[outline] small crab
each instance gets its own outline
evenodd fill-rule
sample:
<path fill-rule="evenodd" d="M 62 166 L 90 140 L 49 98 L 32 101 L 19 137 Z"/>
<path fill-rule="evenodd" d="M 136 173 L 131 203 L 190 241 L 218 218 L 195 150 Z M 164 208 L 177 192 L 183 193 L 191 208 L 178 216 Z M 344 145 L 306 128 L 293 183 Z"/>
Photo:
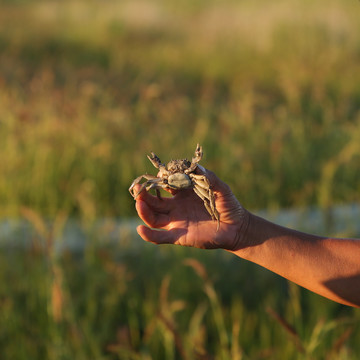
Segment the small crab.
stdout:
<path fill-rule="evenodd" d="M 215 197 L 208 179 L 205 175 L 200 175 L 194 173 L 203 156 L 202 147 L 197 144 L 194 157 L 193 157 L 191 162 L 186 159 L 172 160 L 166 165 L 161 163 L 161 159 L 152 152 L 148 157 L 151 162 L 159 171 L 157 176 L 146 174 L 137 177 L 132 183 L 129 189 L 132 196 L 136 199 L 139 194 L 144 190 L 148 191 L 155 188 L 158 197 L 160 197 L 159 189 L 171 189 L 176 190 L 189 189 L 193 189 L 196 195 L 202 199 L 205 207 L 212 219 L 217 221 L 219 229 L 219 214 L 215 205 Z M 134 193 L 134 186 L 140 183 L 143 177 L 146 180 L 141 186 L 138 192 Z"/>

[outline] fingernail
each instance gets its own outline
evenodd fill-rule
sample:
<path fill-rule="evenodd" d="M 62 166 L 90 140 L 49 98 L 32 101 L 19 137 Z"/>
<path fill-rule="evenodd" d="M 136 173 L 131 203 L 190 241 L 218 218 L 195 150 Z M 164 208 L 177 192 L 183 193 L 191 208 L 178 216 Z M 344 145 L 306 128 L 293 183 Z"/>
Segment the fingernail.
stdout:
<path fill-rule="evenodd" d="M 202 165 L 198 164 L 198 167 L 205 175 L 206 171 L 206 170 Z"/>

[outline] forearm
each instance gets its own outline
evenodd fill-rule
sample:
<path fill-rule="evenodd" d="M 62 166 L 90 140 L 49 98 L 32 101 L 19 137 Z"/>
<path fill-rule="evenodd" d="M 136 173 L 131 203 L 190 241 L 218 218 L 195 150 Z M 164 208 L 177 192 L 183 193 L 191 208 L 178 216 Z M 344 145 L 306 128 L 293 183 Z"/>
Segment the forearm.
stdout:
<path fill-rule="evenodd" d="M 335 301 L 345 304 L 360 307 L 360 240 L 325 238 L 299 232 L 274 224 L 254 215 L 250 214 L 249 223 L 246 233 L 246 238 L 242 239 L 247 246 L 232 252 L 243 258 L 260 265 L 310 290 Z"/>

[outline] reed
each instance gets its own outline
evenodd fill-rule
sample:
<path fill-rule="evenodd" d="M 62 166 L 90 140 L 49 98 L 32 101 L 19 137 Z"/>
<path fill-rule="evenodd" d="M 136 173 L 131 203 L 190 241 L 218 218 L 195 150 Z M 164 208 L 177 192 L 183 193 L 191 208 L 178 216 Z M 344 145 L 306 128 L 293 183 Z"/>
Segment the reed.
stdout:
<path fill-rule="evenodd" d="M 153 151 L 165 158 L 190 157 L 197 141 L 203 145 L 205 153 L 204 164 L 229 183 L 244 205 L 252 209 L 272 207 L 319 205 L 325 208 L 335 203 L 359 200 L 359 179 L 356 167 L 359 156 L 359 109 L 358 64 L 359 24 L 354 15 L 356 5 L 333 0 L 312 5 L 298 1 L 292 4 L 282 1 L 272 4 L 262 1 L 257 8 L 247 1 L 237 4 L 229 2 L 176 6 L 165 1 L 155 0 L 147 4 L 127 1 L 88 4 L 80 1 L 57 3 L 31 1 L 24 5 L 1 4 L 0 142 L 1 146 L 0 159 L 2 176 L 0 182 L 1 216 L 19 216 L 21 206 L 27 206 L 46 216 L 55 216 L 59 210 L 73 215 L 89 217 L 134 215 L 134 211 L 126 189 L 136 175 L 153 170 L 145 155 Z M 176 20 L 168 21 L 174 15 Z"/>
<path fill-rule="evenodd" d="M 280 279 L 256 266 L 215 251 L 205 253 L 191 249 L 178 249 L 173 247 L 155 248 L 148 244 L 140 244 L 137 253 L 111 245 L 100 245 L 106 233 L 97 242 L 91 241 L 95 233 L 89 232 L 87 236 L 91 250 L 87 249 L 82 253 L 56 252 L 50 259 L 46 247 L 34 246 L 31 251 L 15 247 L 6 252 L 0 251 L 0 316 L 3 325 L 0 331 L 0 344 L 4 358 L 21 359 L 27 356 L 33 359 L 88 359 L 222 359 L 287 358 L 300 359 L 339 358 L 356 359 L 360 350 L 358 340 L 359 332 L 357 309 L 338 305 Z M 35 238 L 41 235 L 34 230 L 34 245 L 38 243 Z"/>

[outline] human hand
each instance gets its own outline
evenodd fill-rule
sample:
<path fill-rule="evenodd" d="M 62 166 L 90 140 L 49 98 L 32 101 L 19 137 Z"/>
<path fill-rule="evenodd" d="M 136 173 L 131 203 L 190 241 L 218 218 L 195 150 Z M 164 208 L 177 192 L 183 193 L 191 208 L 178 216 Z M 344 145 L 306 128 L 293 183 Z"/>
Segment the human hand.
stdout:
<path fill-rule="evenodd" d="M 228 185 L 223 182 L 212 172 L 200 166 L 195 171 L 199 174 L 205 174 L 208 178 L 215 196 L 215 203 L 220 216 L 220 225 L 217 231 L 218 222 L 211 219 L 202 201 L 191 189 L 178 191 L 171 198 L 165 197 L 159 198 L 143 191 L 136 197 L 136 209 L 139 216 L 148 226 L 140 225 L 137 229 L 140 236 L 146 241 L 158 244 L 175 244 L 206 249 L 212 249 L 221 248 L 234 251 L 244 246 L 243 241 L 249 218 L 249 213 L 243 208 L 234 195 Z M 136 185 L 135 192 L 139 190 L 140 185 Z"/>

